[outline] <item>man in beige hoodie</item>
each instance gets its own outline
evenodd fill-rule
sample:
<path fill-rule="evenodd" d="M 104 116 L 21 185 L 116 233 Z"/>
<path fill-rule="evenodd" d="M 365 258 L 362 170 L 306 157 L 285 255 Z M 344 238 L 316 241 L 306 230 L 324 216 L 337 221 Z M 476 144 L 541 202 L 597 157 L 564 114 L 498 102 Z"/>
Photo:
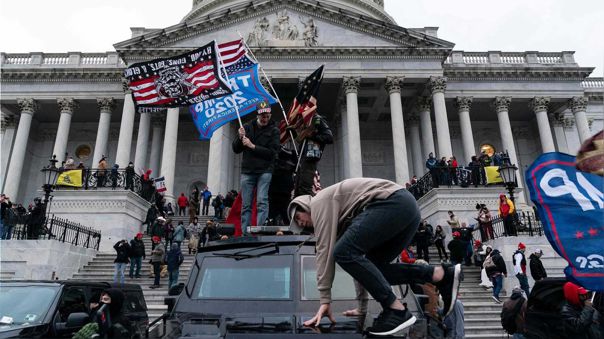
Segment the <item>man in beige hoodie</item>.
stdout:
<path fill-rule="evenodd" d="M 411 243 L 420 221 L 420 212 L 414 197 L 401 186 L 388 180 L 371 178 L 356 178 L 345 180 L 324 189 L 315 196 L 303 195 L 296 198 L 289 204 L 288 211 L 291 222 L 290 229 L 295 233 L 305 232 L 316 234 L 316 245 L 317 279 L 321 305 L 314 317 L 303 324 L 307 326 L 316 326 L 324 316 L 335 322 L 330 308 L 332 283 L 334 278 L 336 262 L 360 284 L 384 309 L 368 332 L 374 335 L 392 335 L 414 324 L 416 319 L 396 297 L 392 291 L 391 285 L 433 282 L 438 288 L 445 302 L 444 313 L 449 314 L 453 308 L 457 297 L 461 275 L 461 266 L 425 266 L 391 262 Z M 360 300 L 366 299 L 366 294 L 358 293 Z"/>

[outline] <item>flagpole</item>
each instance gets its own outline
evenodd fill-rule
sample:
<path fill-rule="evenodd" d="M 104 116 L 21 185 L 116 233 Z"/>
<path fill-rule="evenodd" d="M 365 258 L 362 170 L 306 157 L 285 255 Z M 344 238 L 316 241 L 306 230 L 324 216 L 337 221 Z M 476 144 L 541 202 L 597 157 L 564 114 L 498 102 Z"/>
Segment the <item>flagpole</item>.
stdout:
<path fill-rule="evenodd" d="M 275 89 L 274 88 L 270 79 L 265 72 L 263 68 L 254 54 L 247 44 L 244 38 L 237 29 L 237 32 L 241 39 L 246 49 L 251 55 L 254 60 L 258 65 L 260 69 L 270 88 L 275 96 L 284 116 L 284 121 L 285 119 L 286 126 L 289 126 L 289 122 L 283 106 L 281 101 Z M 293 144 L 296 155 L 299 156 L 299 154 L 294 136 L 293 137 L 293 132 L 289 129 L 289 134 Z"/>
<path fill-rule="evenodd" d="M 224 72 L 229 88 L 230 90 L 231 88 L 231 84 L 230 79 L 228 75 L 228 73 L 224 65 L 216 40 L 214 40 L 217 57 L 220 63 L 220 65 Z M 234 106 L 240 126 L 240 128 L 244 128 L 242 122 L 238 108 L 238 104 L 234 98 L 234 93 L 232 92 L 230 96 L 233 100 Z"/>

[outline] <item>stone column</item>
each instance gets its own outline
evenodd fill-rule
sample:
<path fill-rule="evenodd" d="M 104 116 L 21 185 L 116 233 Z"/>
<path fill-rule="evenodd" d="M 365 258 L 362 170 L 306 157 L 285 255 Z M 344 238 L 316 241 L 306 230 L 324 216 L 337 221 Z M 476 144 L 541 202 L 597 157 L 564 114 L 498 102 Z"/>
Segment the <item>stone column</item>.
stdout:
<path fill-rule="evenodd" d="M 582 96 L 576 96 L 569 100 L 569 105 L 573 114 L 574 114 L 576 124 L 579 135 L 580 142 L 582 143 L 589 138 L 591 134 L 588 122 L 586 115 L 587 102 L 587 98 Z"/>
<path fill-rule="evenodd" d="M 444 157 L 448 158 L 452 156 L 452 150 L 448 119 L 446 109 L 444 93 L 446 89 L 446 77 L 430 77 L 430 86 L 434 108 L 438 147 L 438 157 Z"/>
<path fill-rule="evenodd" d="M 422 158 L 424 160 L 428 158 L 429 153 L 433 153 L 436 157 L 435 151 L 434 140 L 431 119 L 431 99 L 427 97 L 418 97 L 417 105 L 417 109 L 419 113 L 420 120 L 421 126 L 422 148 L 423 151 Z"/>
<path fill-rule="evenodd" d="M 145 168 L 147 160 L 147 154 L 149 138 L 151 121 L 151 113 L 145 112 L 141 112 L 140 115 L 139 126 L 137 138 L 136 151 L 135 155 L 134 166 L 137 172 L 144 168 Z"/>
<path fill-rule="evenodd" d="M 0 164 L 0 192 L 4 192 L 4 185 L 6 177 L 7 172 L 7 168 L 12 151 L 14 141 L 15 137 L 15 131 L 18 120 L 14 115 L 3 112 L 1 114 L 0 130 L 1 134 Z"/>
<path fill-rule="evenodd" d="M 360 77 L 343 77 L 343 85 L 346 95 L 346 115 L 347 135 L 345 151 L 347 153 L 348 163 L 348 170 L 349 178 L 362 177 L 363 175 L 360 133 L 357 95 L 360 84 Z"/>
<path fill-rule="evenodd" d="M 230 138 L 230 125 L 226 124 L 214 132 L 210 140 L 209 155 L 208 157 L 207 184 L 214 195 L 221 193 L 225 196 L 229 180 L 228 175 L 228 170 L 229 160 L 227 156 L 232 155 L 233 152 L 229 149 L 232 141 Z"/>
<path fill-rule="evenodd" d="M 174 181 L 175 175 L 175 165 L 177 148 L 179 115 L 179 108 L 169 108 L 167 112 L 166 123 L 163 147 L 161 169 L 161 176 L 164 176 L 165 180 L 166 190 L 164 194 L 167 202 L 172 202 L 174 206 L 174 189 L 175 185 Z"/>
<path fill-rule="evenodd" d="M 473 97 L 457 97 L 456 100 L 460 122 L 462 141 L 465 157 L 464 159 L 467 164 L 471 161 L 471 157 L 476 154 L 470 117 L 470 110 L 473 99 Z"/>
<path fill-rule="evenodd" d="M 115 100 L 112 98 L 97 98 L 97 104 L 99 108 L 100 112 L 99 123 L 96 139 L 91 167 L 96 168 L 103 155 L 106 155 L 109 136 L 111 117 L 112 112 L 115 107 Z"/>
<path fill-rule="evenodd" d="M 386 81 L 385 88 L 389 94 L 390 99 L 391 119 L 392 135 L 394 155 L 395 181 L 401 185 L 405 185 L 409 180 L 408 160 L 403 112 L 401 96 L 401 86 L 404 79 L 403 77 L 387 77 Z"/>
<path fill-rule="evenodd" d="M 413 159 L 413 168 L 414 172 L 413 175 L 415 175 L 419 178 L 421 178 L 424 172 L 424 156 L 422 155 L 421 146 L 420 134 L 419 127 L 419 118 L 416 114 L 412 114 L 407 120 L 409 126 L 410 132 L 412 153 Z"/>
<path fill-rule="evenodd" d="M 348 126 L 346 118 L 346 112 L 347 108 L 346 107 L 345 102 L 341 102 L 340 110 L 341 122 L 340 137 L 339 141 L 340 145 L 341 159 L 341 163 L 340 163 L 342 179 L 346 179 L 350 177 L 349 168 L 348 169 L 349 159 L 349 155 L 347 151 Z"/>
<path fill-rule="evenodd" d="M 564 153 L 569 153 L 568 145 L 565 134 L 564 129 L 566 123 L 565 120 L 566 120 L 563 113 L 555 113 L 547 115 L 553 128 L 553 133 L 555 137 L 555 141 L 558 151 Z"/>
<path fill-rule="evenodd" d="M 550 101 L 550 97 L 535 97 L 529 101 L 529 107 L 533 110 L 536 116 L 543 153 L 551 152 L 555 152 L 555 147 L 549 122 L 547 112 L 548 106 Z"/>
<path fill-rule="evenodd" d="M 130 91 L 124 84 L 124 88 L 126 93 L 124 97 L 124 104 L 122 114 L 117 150 L 115 163 L 117 164 L 124 169 L 131 160 L 131 154 L 132 140 L 135 116 L 135 108 Z"/>
<path fill-rule="evenodd" d="M 33 99 L 27 98 L 25 99 L 17 99 L 17 102 L 20 108 L 21 113 L 10 161 L 8 168 L 4 189 L 4 193 L 14 201 L 19 201 L 18 196 L 21 178 L 27 147 L 32 119 L 34 114 L 37 109 L 37 102 Z"/>
<path fill-rule="evenodd" d="M 496 97 L 493 102 L 493 106 L 497 112 L 498 122 L 499 123 L 501 139 L 503 147 L 503 151 L 508 153 L 511 164 L 516 165 L 518 169 L 516 173 L 518 187 L 523 187 L 524 183 L 521 166 L 518 160 L 514 142 L 514 134 L 513 134 L 509 117 L 509 109 L 512 98 L 510 97 Z M 519 194 L 517 198 L 519 203 L 524 203 L 525 201 L 524 194 Z"/>
<path fill-rule="evenodd" d="M 162 144 L 163 134 L 163 130 L 166 124 L 165 112 L 160 113 L 154 114 L 152 116 L 152 123 L 153 127 L 152 136 L 151 149 L 150 153 L 149 166 L 148 168 L 152 170 L 152 177 L 158 177 L 160 172 L 160 167 Z"/>
<path fill-rule="evenodd" d="M 58 160 L 57 167 L 65 160 L 65 155 L 68 139 L 70 129 L 70 125 L 73 112 L 78 106 L 77 102 L 72 98 L 61 98 L 57 99 L 60 110 L 60 118 L 58 126 L 53 150 L 53 154 L 56 155 L 56 160 Z"/>
<path fill-rule="evenodd" d="M 507 151 L 509 155 L 511 163 L 519 167 L 516 150 L 515 149 L 514 138 L 509 117 L 509 108 L 511 103 L 512 97 L 496 97 L 493 103 L 493 107 L 495 108 L 497 114 L 499 127 L 500 129 L 501 140 L 503 147 L 502 151 L 506 152 Z"/>

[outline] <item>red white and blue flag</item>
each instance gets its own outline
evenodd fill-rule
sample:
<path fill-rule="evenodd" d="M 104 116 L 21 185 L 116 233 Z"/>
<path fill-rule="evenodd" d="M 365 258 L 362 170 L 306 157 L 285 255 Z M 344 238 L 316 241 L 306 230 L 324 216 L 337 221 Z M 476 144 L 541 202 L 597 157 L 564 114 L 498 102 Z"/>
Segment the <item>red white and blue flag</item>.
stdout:
<path fill-rule="evenodd" d="M 136 105 L 140 107 L 173 107 L 188 106 L 209 99 L 221 97 L 232 93 L 226 81 L 220 71 L 221 67 L 218 58 L 218 48 L 216 42 L 212 42 L 202 47 L 180 55 L 168 58 L 163 58 L 134 64 L 124 70 L 124 75 L 128 82 L 128 86 L 132 92 L 132 96 Z"/>
<path fill-rule="evenodd" d="M 604 181 L 603 177 L 592 173 L 578 171 L 575 167 L 575 157 L 562 153 L 552 152 L 541 155 L 527 170 L 525 176 L 527 186 L 530 192 L 531 199 L 535 204 L 547 238 L 550 244 L 558 254 L 569 263 L 564 272 L 568 279 L 589 290 L 604 291 L 604 192 L 602 192 Z"/>

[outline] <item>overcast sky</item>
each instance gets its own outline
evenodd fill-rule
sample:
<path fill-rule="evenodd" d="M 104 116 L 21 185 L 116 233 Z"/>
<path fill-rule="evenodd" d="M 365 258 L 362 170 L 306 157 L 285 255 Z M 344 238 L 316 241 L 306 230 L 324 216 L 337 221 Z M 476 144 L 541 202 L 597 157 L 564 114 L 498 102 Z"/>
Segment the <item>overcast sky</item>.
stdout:
<path fill-rule="evenodd" d="M 439 26 L 439 37 L 455 43 L 455 50 L 476 51 L 500 50 L 505 51 L 541 51 L 545 52 L 576 51 L 575 60 L 582 66 L 597 67 L 591 76 L 603 76 L 604 54 L 604 0 L 509 0 L 497 2 L 486 0 L 386 0 L 386 9 L 401 27 Z M 113 50 L 112 44 L 130 38 L 130 27 L 159 28 L 177 24 L 191 8 L 192 0 L 0 0 L 0 51 L 11 53 L 18 52 L 65 52 L 69 51 L 102 52 Z"/>

